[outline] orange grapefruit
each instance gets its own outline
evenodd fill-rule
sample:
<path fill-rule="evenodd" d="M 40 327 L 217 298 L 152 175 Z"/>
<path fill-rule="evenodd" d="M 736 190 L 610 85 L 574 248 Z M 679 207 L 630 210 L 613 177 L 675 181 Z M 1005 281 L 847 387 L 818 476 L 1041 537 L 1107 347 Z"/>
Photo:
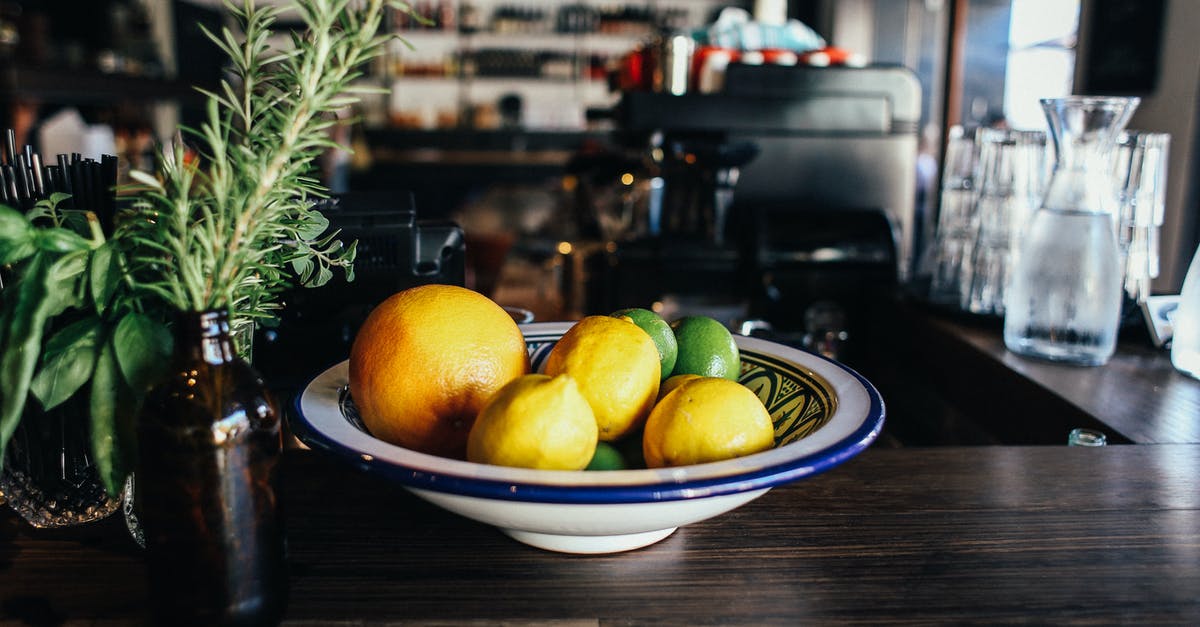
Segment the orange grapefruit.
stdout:
<path fill-rule="evenodd" d="M 467 438 L 475 419 L 486 402 L 501 387 L 530 370 L 524 337 L 511 316 L 500 306 L 478 292 L 456 286 L 435 284 L 410 288 L 394 294 L 371 311 L 355 338 L 349 360 L 349 389 L 365 426 L 375 437 L 394 444 L 427 453 L 460 458 L 465 456 Z"/>

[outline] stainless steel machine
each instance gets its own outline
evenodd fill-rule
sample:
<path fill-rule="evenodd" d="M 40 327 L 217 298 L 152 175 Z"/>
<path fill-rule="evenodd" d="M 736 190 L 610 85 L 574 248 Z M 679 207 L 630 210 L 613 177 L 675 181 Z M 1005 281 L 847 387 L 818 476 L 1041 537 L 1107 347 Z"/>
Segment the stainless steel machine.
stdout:
<path fill-rule="evenodd" d="M 723 93 L 712 94 L 625 93 L 616 111 L 618 136 L 628 148 L 644 151 L 647 176 L 658 178 L 648 204 L 648 227 L 637 237 L 620 243 L 602 269 L 609 299 L 598 307 L 647 305 L 666 293 L 699 295 L 747 303 L 746 317 L 765 318 L 777 328 L 804 332 L 806 312 L 818 302 L 822 311 L 840 307 L 851 330 L 870 303 L 909 278 L 914 262 L 914 242 L 922 219 L 916 212 L 916 167 L 921 90 L 913 72 L 901 67 L 818 67 L 733 65 L 728 68 Z"/>

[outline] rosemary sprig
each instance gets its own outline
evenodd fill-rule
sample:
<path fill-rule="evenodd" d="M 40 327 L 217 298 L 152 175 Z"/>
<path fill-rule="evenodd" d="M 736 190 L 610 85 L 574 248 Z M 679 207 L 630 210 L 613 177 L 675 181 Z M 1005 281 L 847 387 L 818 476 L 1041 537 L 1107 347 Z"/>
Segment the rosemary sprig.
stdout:
<path fill-rule="evenodd" d="M 279 292 L 295 278 L 306 285 L 322 285 L 333 276 L 332 268 L 342 268 L 351 280 L 355 245 L 346 246 L 327 230 L 330 223 L 311 206 L 314 199 L 324 197 L 327 191 L 310 174 L 314 158 L 334 145 L 326 132 L 338 122 L 333 114 L 377 89 L 356 84 L 366 63 L 384 52 L 388 36 L 378 34 L 388 6 L 408 12 L 408 4 L 389 0 L 296 0 L 291 7 L 307 27 L 303 33 L 292 33 L 292 50 L 274 50 L 269 42 L 282 9 L 246 1 L 226 6 L 243 31 L 240 38 L 228 29 L 207 35 L 229 56 L 233 78 L 207 94 L 207 119 L 193 134 L 199 154 L 198 163 L 187 162 L 180 141 L 162 158 L 157 178 L 141 172 L 133 176 L 147 187 L 134 206 L 135 215 L 120 239 L 149 254 L 133 255 L 131 273 L 140 288 L 183 310 L 229 309 L 236 329 L 275 316 Z"/>

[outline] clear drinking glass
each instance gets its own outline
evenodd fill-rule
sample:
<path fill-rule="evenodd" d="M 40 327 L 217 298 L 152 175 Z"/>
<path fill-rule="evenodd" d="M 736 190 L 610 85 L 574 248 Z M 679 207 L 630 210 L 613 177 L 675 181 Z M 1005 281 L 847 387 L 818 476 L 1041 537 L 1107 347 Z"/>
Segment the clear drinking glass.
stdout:
<path fill-rule="evenodd" d="M 975 172 L 977 157 L 976 145 L 972 137 L 964 133 L 962 127 L 956 126 L 951 131 L 947 144 L 940 196 L 940 200 L 932 259 L 931 279 L 929 297 L 932 302 L 958 304 L 963 270 L 969 267 L 977 226 L 975 222 L 975 209 L 976 197 Z"/>
<path fill-rule="evenodd" d="M 0 473 L 0 488 L 9 506 L 31 525 L 38 528 L 64 527 L 98 521 L 112 514 L 118 508 L 119 500 L 106 494 L 91 449 L 87 395 L 80 393 L 52 410 L 43 411 L 32 398 L 27 401 L 25 411 L 9 442 Z"/>
<path fill-rule="evenodd" d="M 1012 268 L 1018 255 L 1018 243 L 1023 230 L 1039 201 L 1043 189 L 1045 166 L 1045 134 L 1038 131 L 1014 131 L 988 128 L 978 132 L 980 193 L 976 203 L 977 227 L 968 275 L 964 276 L 961 287 L 961 304 L 963 309 L 980 314 L 1003 314 L 1004 298 Z"/>
<path fill-rule="evenodd" d="M 1162 225 L 1165 206 L 1166 179 L 1170 138 L 1169 134 L 1137 131 L 1126 131 L 1119 136 L 1112 160 L 1112 173 L 1118 204 L 1117 216 L 1118 244 L 1122 253 L 1125 293 L 1134 303 L 1142 303 L 1150 294 L 1151 282 L 1159 273 L 1159 231 Z"/>
<path fill-rule="evenodd" d="M 1110 154 L 1117 138 L 1139 102 L 1139 98 L 1093 97 L 1074 96 L 1040 101 L 1048 119 L 1057 158 L 1045 198 L 1028 226 L 1006 298 L 1004 333 L 1006 348 L 1018 354 L 1081 365 L 1105 364 L 1114 351 L 1121 309 L 1123 273 L 1114 220 Z"/>

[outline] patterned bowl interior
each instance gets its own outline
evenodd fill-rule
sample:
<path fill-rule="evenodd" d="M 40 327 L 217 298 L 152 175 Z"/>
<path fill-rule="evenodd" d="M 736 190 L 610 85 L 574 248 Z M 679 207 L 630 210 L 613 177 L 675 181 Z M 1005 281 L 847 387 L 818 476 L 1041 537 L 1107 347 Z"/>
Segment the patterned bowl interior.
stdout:
<path fill-rule="evenodd" d="M 837 399 L 828 383 L 818 375 L 772 356 L 742 349 L 739 381 L 757 394 L 770 414 L 775 426 L 775 447 L 791 443 L 809 435 L 828 422 L 837 408 Z M 539 372 L 558 339 L 557 335 L 533 336 L 527 333 L 526 338 L 532 369 Z M 369 435 L 346 388 L 341 388 L 339 395 L 339 405 L 345 419 L 362 432 Z"/>

